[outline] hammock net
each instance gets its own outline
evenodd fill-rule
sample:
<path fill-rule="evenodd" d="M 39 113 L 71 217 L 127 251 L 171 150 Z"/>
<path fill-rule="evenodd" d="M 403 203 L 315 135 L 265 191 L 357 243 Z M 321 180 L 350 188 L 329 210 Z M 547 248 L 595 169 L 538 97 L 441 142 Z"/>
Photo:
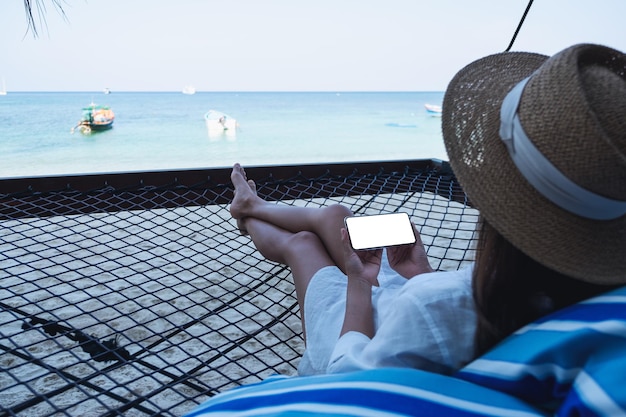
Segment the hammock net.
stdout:
<path fill-rule="evenodd" d="M 57 415 L 80 416 L 179 416 L 217 393 L 276 374 L 294 375 L 304 347 L 298 307 L 288 267 L 263 259 L 249 238 L 240 234 L 227 208 L 233 193 L 228 169 L 217 169 L 13 179 L 0 180 L 0 372 L 0 415 L 40 416 Z M 441 270 L 458 269 L 473 259 L 474 231 L 478 217 L 446 163 L 435 160 L 259 167 L 246 167 L 247 175 L 256 181 L 259 195 L 277 204 L 317 207 L 337 202 L 346 205 L 359 215 L 405 211 L 418 226 L 433 268 Z"/>

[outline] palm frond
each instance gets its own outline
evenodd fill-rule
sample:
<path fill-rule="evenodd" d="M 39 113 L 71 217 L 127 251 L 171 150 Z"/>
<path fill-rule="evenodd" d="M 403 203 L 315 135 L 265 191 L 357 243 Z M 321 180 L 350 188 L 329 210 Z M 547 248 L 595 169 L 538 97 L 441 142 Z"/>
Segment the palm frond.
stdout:
<path fill-rule="evenodd" d="M 31 32 L 36 39 L 39 35 L 39 30 L 42 28 L 48 29 L 46 17 L 48 10 L 47 5 L 51 4 L 56 11 L 62 16 L 65 21 L 67 18 L 62 3 L 66 3 L 61 0 L 23 0 L 27 19 L 27 28 L 26 33 Z"/>

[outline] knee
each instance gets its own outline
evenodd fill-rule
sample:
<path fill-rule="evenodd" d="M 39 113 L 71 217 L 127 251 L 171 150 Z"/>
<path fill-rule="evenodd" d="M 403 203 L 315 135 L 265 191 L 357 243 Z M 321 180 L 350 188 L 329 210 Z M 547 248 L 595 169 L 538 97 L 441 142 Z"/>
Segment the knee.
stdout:
<path fill-rule="evenodd" d="M 302 231 L 295 233 L 290 237 L 288 241 L 285 249 L 290 252 L 295 253 L 300 255 L 309 251 L 320 250 L 318 249 L 323 248 L 323 244 L 321 240 L 316 233 L 308 231 Z"/>
<path fill-rule="evenodd" d="M 325 209 L 326 211 L 326 216 L 331 216 L 341 220 L 342 222 L 345 217 L 352 216 L 353 212 L 347 207 L 343 205 L 339 204 L 328 205 Z"/>

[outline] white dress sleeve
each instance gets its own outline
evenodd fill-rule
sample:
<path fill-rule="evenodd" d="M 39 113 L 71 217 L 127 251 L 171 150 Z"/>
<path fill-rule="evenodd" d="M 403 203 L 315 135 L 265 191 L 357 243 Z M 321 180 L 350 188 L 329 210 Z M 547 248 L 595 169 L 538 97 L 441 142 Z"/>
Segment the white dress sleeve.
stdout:
<path fill-rule="evenodd" d="M 471 293 L 471 267 L 459 271 L 424 274 L 414 277 L 406 283 L 398 297 L 387 305 L 378 307 L 380 313 L 374 337 L 370 338 L 356 331 L 346 333 L 339 338 L 330 357 L 327 373 L 335 373 L 385 367 L 407 367 L 447 374 L 454 372 L 472 359 L 474 351 L 475 316 L 473 299 Z"/>

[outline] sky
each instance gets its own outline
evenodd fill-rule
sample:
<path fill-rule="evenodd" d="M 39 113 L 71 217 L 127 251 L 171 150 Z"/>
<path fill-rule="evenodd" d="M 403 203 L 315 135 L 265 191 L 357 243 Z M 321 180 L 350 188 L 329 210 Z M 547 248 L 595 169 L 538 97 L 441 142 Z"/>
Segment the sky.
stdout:
<path fill-rule="evenodd" d="M 181 91 L 185 85 L 192 85 L 199 91 L 443 91 L 456 72 L 474 60 L 506 50 L 529 0 L 221 0 L 61 0 L 66 17 L 61 16 L 48 0 L 39 0 L 46 6 L 45 21 L 36 38 L 28 31 L 23 0 L 2 0 L 0 7 L 0 77 L 4 78 L 8 91 L 100 91 L 107 86 L 113 91 Z M 603 44 L 626 52 L 626 0 L 535 0 L 512 49 L 551 55 L 575 43 L 587 42 Z"/>

